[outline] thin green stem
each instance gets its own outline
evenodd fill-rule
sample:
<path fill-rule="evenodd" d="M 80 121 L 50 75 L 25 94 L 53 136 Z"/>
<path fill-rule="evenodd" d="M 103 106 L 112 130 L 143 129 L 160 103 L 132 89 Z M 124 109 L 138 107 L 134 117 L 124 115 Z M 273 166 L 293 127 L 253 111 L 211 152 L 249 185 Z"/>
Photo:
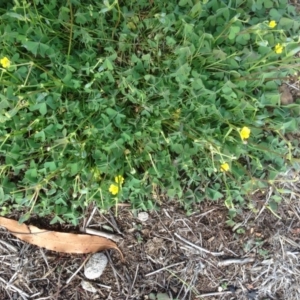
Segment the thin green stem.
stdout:
<path fill-rule="evenodd" d="M 68 0 L 68 2 L 70 9 L 70 26 L 69 41 L 68 45 L 67 60 L 69 60 L 70 55 L 72 46 L 73 30 L 73 20 L 74 18 L 72 9 L 72 5 L 70 1 L 71 0 Z"/>

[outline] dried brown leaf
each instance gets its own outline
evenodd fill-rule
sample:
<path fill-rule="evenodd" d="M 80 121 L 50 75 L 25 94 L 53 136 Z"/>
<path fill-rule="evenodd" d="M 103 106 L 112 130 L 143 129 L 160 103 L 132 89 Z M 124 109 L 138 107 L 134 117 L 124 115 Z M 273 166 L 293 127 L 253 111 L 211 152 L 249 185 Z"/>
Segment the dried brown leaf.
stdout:
<path fill-rule="evenodd" d="M 59 252 L 70 253 L 93 253 L 104 250 L 109 249 L 116 249 L 120 254 L 123 261 L 122 253 L 115 243 L 106 238 L 101 237 L 82 234 L 65 233 L 52 231 L 41 229 L 34 226 L 23 224 L 19 224 L 17 221 L 2 217 L 0 217 L 0 226 L 2 226 L 9 230 L 11 234 L 20 239 L 31 244 L 51 250 Z"/>
<path fill-rule="evenodd" d="M 279 90 L 281 94 L 280 98 L 281 102 L 281 104 L 285 105 L 293 103 L 294 101 L 293 102 L 293 97 L 287 85 L 285 84 L 283 84 L 283 85 L 279 87 Z"/>

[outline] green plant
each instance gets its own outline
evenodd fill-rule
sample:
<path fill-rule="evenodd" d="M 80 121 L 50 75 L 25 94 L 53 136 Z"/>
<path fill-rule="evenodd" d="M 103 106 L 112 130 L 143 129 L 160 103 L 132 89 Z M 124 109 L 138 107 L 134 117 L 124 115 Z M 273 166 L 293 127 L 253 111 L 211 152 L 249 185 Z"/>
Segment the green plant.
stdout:
<path fill-rule="evenodd" d="M 269 251 L 267 250 L 262 249 L 258 249 L 258 254 L 260 255 L 265 259 L 269 258 Z"/>
<path fill-rule="evenodd" d="M 222 289 L 223 290 L 227 290 L 228 286 L 228 282 L 225 282 L 220 285 L 220 286 Z"/>
<path fill-rule="evenodd" d="M 245 233 L 245 229 L 243 228 L 239 228 L 235 231 L 239 234 L 244 234 Z"/>
<path fill-rule="evenodd" d="M 23 221 L 33 213 L 43 216 L 53 214 L 53 222 L 67 221 L 77 224 L 83 209 L 93 200 L 103 210 L 124 201 L 130 202 L 134 208 L 152 209 L 157 206 L 156 194 L 165 193 L 171 198 L 177 198 L 187 210 L 196 201 L 224 199 L 232 218 L 240 207 L 247 206 L 249 195 L 253 190 L 265 188 L 293 159 L 294 148 L 285 137 L 286 133 L 297 132 L 299 124 L 299 105 L 295 103 L 285 106 L 281 106 L 278 86 L 299 68 L 299 61 L 293 55 L 299 51 L 299 36 L 300 18 L 286 0 L 180 1 L 156 1 L 136 0 L 128 1 L 34 0 L 30 2 L 16 0 L 0 6 L 1 57 L 0 124 L 0 198 L 3 215 L 15 209 L 24 211 Z M 123 184 L 115 182 L 115 177 L 121 175 L 126 179 Z"/>

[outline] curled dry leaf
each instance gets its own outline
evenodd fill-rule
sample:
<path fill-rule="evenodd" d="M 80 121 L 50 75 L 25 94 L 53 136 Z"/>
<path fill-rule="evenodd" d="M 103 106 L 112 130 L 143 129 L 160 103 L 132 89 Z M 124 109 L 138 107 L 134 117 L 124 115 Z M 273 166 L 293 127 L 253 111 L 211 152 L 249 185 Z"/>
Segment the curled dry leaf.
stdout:
<path fill-rule="evenodd" d="M 93 253 L 104 250 L 109 249 L 115 249 L 120 253 L 122 261 L 124 259 L 122 253 L 115 243 L 111 241 L 106 238 L 101 237 L 82 234 L 64 233 L 40 229 L 34 226 L 24 224 L 20 224 L 16 221 L 2 217 L 0 217 L 0 226 L 2 226 L 9 230 L 11 234 L 20 239 L 31 244 L 51 250 L 59 252 L 70 253 Z"/>

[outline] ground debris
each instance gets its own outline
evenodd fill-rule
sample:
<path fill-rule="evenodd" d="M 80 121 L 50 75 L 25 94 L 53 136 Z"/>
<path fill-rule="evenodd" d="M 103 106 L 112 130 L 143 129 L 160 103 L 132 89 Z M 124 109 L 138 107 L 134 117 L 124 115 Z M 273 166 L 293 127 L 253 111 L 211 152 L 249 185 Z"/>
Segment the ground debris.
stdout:
<path fill-rule="evenodd" d="M 89 282 L 83 280 L 81 283 L 82 288 L 86 290 L 87 291 L 91 292 L 92 293 L 96 293 L 97 291 L 97 289 L 93 287 L 93 285 Z"/>
<path fill-rule="evenodd" d="M 278 212 L 282 219 L 279 219 L 267 210 L 263 211 L 257 219 L 253 212 L 243 211 L 238 222 L 240 228 L 245 228 L 244 233 L 237 233 L 226 225 L 227 211 L 221 203 L 205 203 L 194 207 L 194 214 L 188 217 L 182 209 L 175 203 L 162 208 L 160 212 L 149 212 L 147 223 L 139 221 L 128 207 L 121 208 L 114 224 L 115 232 L 124 237 L 118 245 L 124 254 L 125 263 L 121 262 L 117 254 L 112 251 L 95 254 L 108 257 L 109 267 L 105 268 L 100 278 L 98 274 L 93 277 L 93 283 L 86 280 L 86 270 L 90 262 L 95 266 L 90 256 L 75 254 L 64 254 L 40 249 L 16 239 L 4 231 L 0 232 L 1 237 L 0 252 L 2 262 L 0 266 L 1 278 L 0 299 L 10 299 L 15 293 L 26 298 L 37 299 L 44 297 L 55 300 L 74 299 L 113 299 L 122 300 L 139 299 L 144 300 L 150 295 L 165 295 L 171 299 L 193 300 L 202 298 L 227 300 L 231 299 L 248 300 L 251 292 L 255 291 L 256 299 L 300 299 L 298 290 L 300 274 L 299 260 L 300 256 L 300 238 L 297 230 L 300 226 L 299 198 L 293 194 L 286 194 L 290 195 Z M 110 215 L 99 214 L 93 214 L 88 227 L 100 230 L 111 219 Z M 296 175 L 292 171 L 284 175 L 286 179 L 283 188 L 292 188 L 290 179 Z M 264 197 L 269 197 L 267 192 Z M 235 287 L 234 291 L 229 287 Z M 258 237 L 257 232 L 261 233 Z"/>

